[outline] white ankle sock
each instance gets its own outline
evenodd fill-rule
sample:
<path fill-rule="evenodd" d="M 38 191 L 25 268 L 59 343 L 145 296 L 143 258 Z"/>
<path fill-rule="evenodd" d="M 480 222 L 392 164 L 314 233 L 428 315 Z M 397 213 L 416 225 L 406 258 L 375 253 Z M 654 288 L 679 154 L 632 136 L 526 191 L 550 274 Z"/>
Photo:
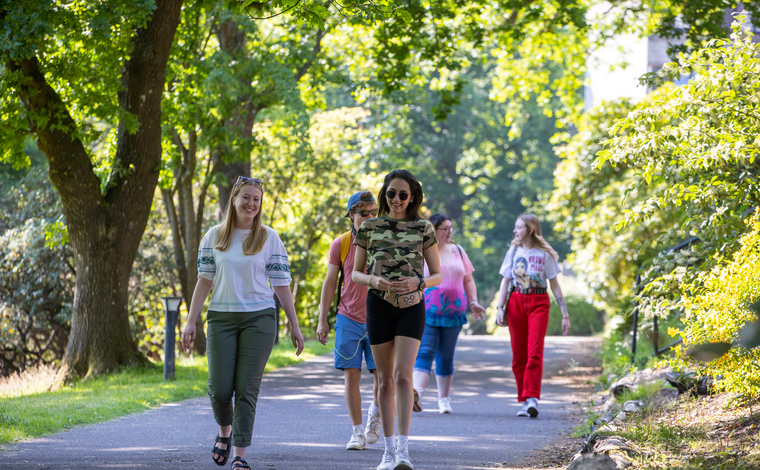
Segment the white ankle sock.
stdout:
<path fill-rule="evenodd" d="M 369 410 L 368 410 L 370 415 L 373 415 L 379 411 L 379 407 L 375 404 L 374 399 L 369 406 Z"/>
<path fill-rule="evenodd" d="M 396 443 L 396 439 L 395 435 L 388 437 L 384 437 L 385 449 L 387 451 L 393 453 L 395 453 Z"/>
<path fill-rule="evenodd" d="M 357 425 L 353 425 L 353 432 L 355 433 L 358 431 L 363 434 L 363 425 L 361 424 Z"/>

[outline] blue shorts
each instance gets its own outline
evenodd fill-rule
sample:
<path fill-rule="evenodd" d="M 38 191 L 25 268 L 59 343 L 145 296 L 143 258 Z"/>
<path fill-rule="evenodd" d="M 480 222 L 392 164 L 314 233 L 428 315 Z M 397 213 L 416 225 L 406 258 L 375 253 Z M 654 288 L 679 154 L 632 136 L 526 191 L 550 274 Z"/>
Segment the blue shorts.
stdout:
<path fill-rule="evenodd" d="M 368 371 L 374 371 L 376 367 L 370 346 L 369 338 L 367 334 L 367 325 L 355 321 L 341 314 L 337 314 L 335 326 L 335 349 L 334 353 L 336 369 L 362 369 L 362 355 L 364 357 Z"/>

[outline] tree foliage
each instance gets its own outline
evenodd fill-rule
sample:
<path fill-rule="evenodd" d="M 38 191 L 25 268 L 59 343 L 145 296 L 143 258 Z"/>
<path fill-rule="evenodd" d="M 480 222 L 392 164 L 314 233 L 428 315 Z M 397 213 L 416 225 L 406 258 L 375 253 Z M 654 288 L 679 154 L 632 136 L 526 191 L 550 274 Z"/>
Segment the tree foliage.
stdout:
<path fill-rule="evenodd" d="M 563 229 L 572 235 L 576 270 L 589 276 L 604 303 L 615 313 L 626 313 L 636 274 L 641 274 L 643 290 L 637 295 L 643 317 L 679 318 L 669 333 L 682 336 L 686 345 L 732 340 L 742 326 L 754 316 L 745 306 L 758 295 L 751 280 L 756 243 L 757 220 L 747 224 L 746 218 L 760 203 L 758 183 L 760 143 L 760 102 L 757 97 L 760 90 L 760 50 L 738 18 L 730 40 L 712 40 L 689 56 L 681 55 L 679 62 L 666 65 L 661 71 L 646 77 L 650 86 L 661 86 L 638 106 L 606 104 L 588 117 L 598 124 L 583 128 L 564 150 L 565 159 L 558 170 L 558 183 L 553 200 Z M 734 350 L 708 370 L 725 375 L 725 386 L 738 390 L 737 378 L 746 371 L 748 350 Z M 665 83 L 682 76 L 692 77 L 684 86 L 674 87 Z M 683 250 L 669 249 L 689 238 L 695 240 Z M 605 140 L 606 127 L 612 136 Z"/>
<path fill-rule="evenodd" d="M 661 81 L 689 75 L 693 77 L 686 85 L 656 96 L 650 103 L 635 110 L 611 130 L 616 136 L 609 141 L 609 148 L 600 154 L 599 165 L 625 163 L 638 178 L 634 186 L 647 195 L 625 211 L 619 227 L 646 223 L 654 214 L 684 214 L 673 229 L 657 237 L 669 245 L 690 237 L 701 239 L 687 253 L 677 252 L 664 253 L 653 259 L 648 271 L 647 297 L 654 299 L 662 293 L 662 300 L 646 300 L 644 312 L 650 315 L 666 316 L 672 309 L 670 300 L 678 286 L 689 279 L 690 273 L 708 270 L 722 262 L 722 257 L 737 250 L 739 237 L 747 230 L 744 221 L 747 212 L 760 203 L 758 182 L 760 145 L 760 102 L 757 97 L 760 90 L 760 78 L 757 71 L 760 66 L 760 51 L 752 39 L 752 33 L 736 22 L 731 40 L 714 40 L 688 58 L 683 57 L 681 63 L 670 63 L 652 79 Z M 697 264 L 697 269 L 686 268 Z"/>
<path fill-rule="evenodd" d="M 700 373 L 717 378 L 716 388 L 749 396 L 757 396 L 760 392 L 760 350 L 757 346 L 757 341 L 748 342 L 758 336 L 759 317 L 757 307 L 754 311 L 748 306 L 760 300 L 760 210 L 747 220 L 748 232 L 739 241 L 739 248 L 727 263 L 699 274 L 694 281 L 682 287 L 683 301 L 679 304 L 683 309 L 683 326 L 671 329 L 670 335 L 682 337 L 684 344 L 677 349 L 677 357 L 671 362 L 677 367 L 691 367 L 695 365 L 690 353 L 695 345 L 715 344 L 728 346 L 718 354 L 712 355 L 717 359 L 697 364 Z M 740 339 L 743 329 L 747 337 Z M 752 325 L 752 332 L 746 329 Z M 732 343 L 738 347 L 729 348 Z M 742 347 L 741 341 L 748 345 Z"/>

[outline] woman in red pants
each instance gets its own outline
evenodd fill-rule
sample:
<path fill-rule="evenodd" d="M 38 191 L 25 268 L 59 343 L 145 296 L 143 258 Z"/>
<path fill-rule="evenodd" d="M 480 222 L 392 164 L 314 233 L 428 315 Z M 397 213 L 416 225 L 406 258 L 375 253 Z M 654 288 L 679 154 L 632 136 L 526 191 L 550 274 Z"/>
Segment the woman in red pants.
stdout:
<path fill-rule="evenodd" d="M 513 355 L 512 368 L 517 385 L 518 402 L 525 402 L 517 416 L 534 418 L 538 416 L 538 401 L 540 397 L 543 366 L 544 340 L 548 326 L 550 302 L 547 290 L 547 281 L 550 286 L 562 314 L 562 326 L 563 336 L 570 332 L 570 321 L 561 288 L 556 277 L 560 271 L 557 252 L 542 238 L 540 220 L 533 214 L 521 214 L 515 223 L 514 238 L 502 264 L 500 274 L 504 277 L 500 287 L 497 325 L 509 327 L 511 347 Z M 509 299 L 508 306 L 504 304 L 509 283 L 515 287 Z"/>

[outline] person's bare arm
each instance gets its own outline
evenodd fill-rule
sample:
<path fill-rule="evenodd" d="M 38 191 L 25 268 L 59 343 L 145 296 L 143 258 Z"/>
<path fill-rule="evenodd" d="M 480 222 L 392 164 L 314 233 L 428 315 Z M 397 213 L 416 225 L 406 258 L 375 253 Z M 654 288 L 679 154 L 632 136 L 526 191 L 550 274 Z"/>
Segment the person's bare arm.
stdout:
<path fill-rule="evenodd" d="M 294 302 L 290 288 L 290 286 L 274 286 L 273 289 L 278 298 L 283 309 L 290 324 L 291 336 L 291 341 L 296 350 L 296 356 L 299 356 L 303 350 L 304 346 L 304 340 L 299 325 Z"/>
<path fill-rule="evenodd" d="M 562 328 L 563 336 L 567 336 L 569 334 L 571 325 L 570 324 L 570 320 L 566 305 L 561 287 L 556 277 L 550 280 L 550 286 L 553 293 L 556 301 L 559 307 L 562 314 Z"/>
<path fill-rule="evenodd" d="M 323 282 L 320 298 L 318 323 L 317 332 L 317 339 L 322 345 L 326 344 L 329 327 L 327 320 L 330 308 L 334 299 L 340 272 L 340 267 L 336 265 L 328 263 L 326 276 Z"/>
<path fill-rule="evenodd" d="M 466 297 L 468 300 L 468 306 L 473 316 L 480 320 L 484 320 L 485 309 L 478 301 L 477 288 L 472 274 L 469 274 L 464 277 L 463 285 Z"/>
<path fill-rule="evenodd" d="M 352 276 L 352 281 L 357 284 L 367 286 L 382 291 L 387 291 L 391 289 L 392 283 L 385 279 L 379 276 L 376 276 L 365 273 L 366 269 L 366 250 L 358 245 L 356 248 L 354 262 L 354 268 L 351 274 Z"/>
<path fill-rule="evenodd" d="M 213 286 L 213 281 L 200 276 L 196 283 L 188 313 L 187 321 L 182 333 L 180 344 L 185 352 L 191 350 L 196 334 L 196 322 L 199 316 L 207 298 Z"/>

